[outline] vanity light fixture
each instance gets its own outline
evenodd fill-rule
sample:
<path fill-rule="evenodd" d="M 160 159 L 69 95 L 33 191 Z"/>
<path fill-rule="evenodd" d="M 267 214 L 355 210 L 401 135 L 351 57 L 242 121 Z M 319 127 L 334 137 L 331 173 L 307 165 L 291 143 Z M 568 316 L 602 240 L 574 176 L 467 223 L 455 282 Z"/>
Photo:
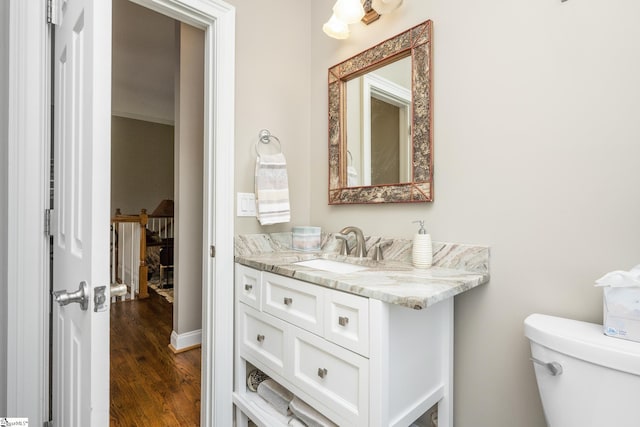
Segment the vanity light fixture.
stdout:
<path fill-rule="evenodd" d="M 349 37 L 349 29 L 347 24 L 340 20 L 333 14 L 329 20 L 322 26 L 324 33 L 333 38 L 338 39 L 345 39 Z"/>
<path fill-rule="evenodd" d="M 361 21 L 368 25 L 378 19 L 380 15 L 388 13 L 394 10 L 400 6 L 403 0 L 337 0 L 333 7 L 333 13 L 331 17 L 323 26 L 323 30 L 328 36 L 338 39 L 345 39 L 349 37 L 349 30 L 348 25 Z"/>
<path fill-rule="evenodd" d="M 365 16 L 365 11 L 363 6 L 360 0 L 338 0 L 333 7 L 333 13 L 336 18 L 346 24 L 353 24 L 361 20 Z"/>

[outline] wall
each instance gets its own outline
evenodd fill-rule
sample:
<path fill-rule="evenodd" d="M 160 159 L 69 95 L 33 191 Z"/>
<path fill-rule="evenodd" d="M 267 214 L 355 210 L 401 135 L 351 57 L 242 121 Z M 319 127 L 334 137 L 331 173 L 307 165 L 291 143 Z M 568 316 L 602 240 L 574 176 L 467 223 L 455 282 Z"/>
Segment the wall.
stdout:
<path fill-rule="evenodd" d="M 8 100 L 8 71 L 9 7 L 9 2 L 0 2 L 0 236 L 7 236 L 8 226 L 7 213 L 8 187 L 8 109 L 9 105 Z M 1 238 L 0 243 L 0 285 L 0 322 L 0 349 L 7 349 L 7 288 L 6 284 L 8 279 L 7 270 L 8 242 L 6 238 Z M 7 351 L 0 351 L 0 414 L 7 414 Z"/>
<path fill-rule="evenodd" d="M 235 192 L 254 192 L 255 146 L 260 129 L 266 128 L 281 140 L 288 167 L 291 209 L 291 223 L 261 227 L 255 217 L 236 217 L 235 233 L 273 232 L 291 229 L 291 225 L 308 225 L 311 206 L 310 202 L 309 183 L 311 178 L 309 165 L 310 87 L 310 38 L 309 27 L 310 1 L 288 0 L 257 1 L 253 0 L 228 0 L 236 9 L 236 76 L 235 109 L 236 116 L 235 131 Z M 312 178 L 327 182 L 326 174 Z M 266 150 L 271 147 L 261 146 L 259 150 Z M 324 162 L 324 158 L 316 161 Z"/>
<path fill-rule="evenodd" d="M 176 49 L 175 96 L 176 105 L 175 150 L 175 225 L 176 223 L 174 266 L 175 299 L 173 306 L 173 324 L 172 345 L 178 349 L 183 348 L 175 334 L 182 335 L 201 330 L 202 302 L 203 214 L 203 178 L 204 76 L 204 32 L 186 24 L 176 23 Z"/>
<path fill-rule="evenodd" d="M 410 237 L 416 230 L 411 220 L 424 219 L 435 240 L 491 245 L 491 283 L 455 298 L 455 425 L 459 427 L 540 427 L 545 425 L 522 325 L 527 314 L 539 312 L 601 323 L 601 292 L 593 288 L 594 280 L 610 270 L 632 268 L 638 261 L 640 202 L 638 195 L 640 144 L 640 85 L 636 84 L 640 69 L 640 27 L 635 22 L 640 10 L 637 1 L 555 0 L 535 1 L 405 0 L 401 8 L 369 26 L 353 25 L 351 38 L 342 42 L 326 37 L 319 28 L 329 17 L 333 0 L 311 1 L 311 116 L 309 164 L 311 168 L 311 223 L 333 231 L 350 224 L 360 225 L 366 233 Z M 428 18 L 434 21 L 434 61 L 435 201 L 431 204 L 370 206 L 327 206 L 327 68 Z"/>
<path fill-rule="evenodd" d="M 111 129 L 111 152 L 112 156 L 111 191 L 111 214 L 119 207 L 122 213 L 129 214 L 137 214 L 143 208 L 147 209 L 148 213 L 152 212 L 163 199 L 174 199 L 174 126 L 120 117 L 112 116 Z"/>
<path fill-rule="evenodd" d="M 172 125 L 174 120 L 173 77 L 174 53 L 175 46 L 174 20 L 166 16 L 126 0 L 113 0 L 112 9 L 113 16 L 112 49 L 112 110 L 116 115 Z"/>

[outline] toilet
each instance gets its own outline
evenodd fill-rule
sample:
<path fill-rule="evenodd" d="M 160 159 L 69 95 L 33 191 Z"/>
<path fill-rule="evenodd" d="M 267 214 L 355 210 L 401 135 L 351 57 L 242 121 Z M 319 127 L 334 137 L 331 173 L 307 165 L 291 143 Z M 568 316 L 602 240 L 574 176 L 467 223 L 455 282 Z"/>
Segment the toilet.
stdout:
<path fill-rule="evenodd" d="M 539 314 L 532 314 L 525 319 L 525 336 L 530 340 L 531 358 L 535 371 L 539 391 L 548 427 L 640 427 L 640 343 L 606 336 L 601 325 Z"/>

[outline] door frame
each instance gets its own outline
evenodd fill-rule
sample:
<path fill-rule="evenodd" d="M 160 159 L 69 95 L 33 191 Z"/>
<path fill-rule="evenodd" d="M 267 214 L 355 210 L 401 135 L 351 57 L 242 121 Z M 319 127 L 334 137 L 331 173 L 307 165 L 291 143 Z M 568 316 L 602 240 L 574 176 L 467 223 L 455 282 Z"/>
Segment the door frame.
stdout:
<path fill-rule="evenodd" d="M 235 8 L 219 0 L 129 0 L 140 5 L 203 30 L 205 34 L 204 132 L 203 231 L 203 285 L 201 405 L 201 426 L 230 426 L 233 422 L 233 327 L 233 294 L 233 280 L 234 244 L 234 228 L 228 225 L 233 224 L 234 186 L 228 184 L 228 177 L 234 177 L 234 127 L 226 124 L 234 123 L 235 21 Z M 210 257 L 210 247 L 215 247 L 215 258 Z"/>
<path fill-rule="evenodd" d="M 6 299 L 0 303 L 6 323 L 0 333 L 4 355 L 0 378 L 2 386 L 0 409 L 4 410 L 3 416 L 27 417 L 37 425 L 48 419 L 48 355 L 49 335 L 48 324 L 49 300 L 49 245 L 43 231 L 44 209 L 49 208 L 48 183 L 50 140 L 50 116 L 49 29 L 45 22 L 46 1 L 26 2 L 19 0 L 8 0 L 8 39 L 6 57 L 8 61 L 7 133 L 8 137 L 6 156 L 0 166 L 6 168 L 7 226 L 6 274 L 7 280 Z"/>
<path fill-rule="evenodd" d="M 46 2 L 25 2 L 21 0 L 9 0 L 9 71 L 7 175 L 7 243 L 7 303 L 0 306 L 7 315 L 7 329 L 0 332 L 0 341 L 7 340 L 6 371 L 0 368 L 0 380 L 6 378 L 6 389 L 0 393 L 1 408 L 6 405 L 5 415 L 27 417 L 35 424 L 48 419 L 48 369 L 48 348 L 49 274 L 48 241 L 43 232 L 44 209 L 48 207 L 50 132 L 50 110 L 49 30 L 45 22 Z M 201 29 L 205 31 L 204 155 L 205 167 L 203 187 L 203 280 L 201 426 L 232 426 L 233 354 L 233 307 L 233 284 L 234 235 L 233 196 L 234 186 L 228 183 L 234 176 L 235 8 L 220 0 L 131 0 L 138 4 Z M 216 247 L 215 259 L 209 256 L 210 246 Z"/>

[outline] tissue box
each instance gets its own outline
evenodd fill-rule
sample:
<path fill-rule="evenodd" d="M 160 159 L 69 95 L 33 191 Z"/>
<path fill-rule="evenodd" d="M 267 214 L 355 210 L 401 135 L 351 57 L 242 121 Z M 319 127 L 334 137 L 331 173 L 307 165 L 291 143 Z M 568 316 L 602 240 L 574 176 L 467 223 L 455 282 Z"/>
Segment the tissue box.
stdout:
<path fill-rule="evenodd" d="M 604 305 L 603 319 L 604 327 L 604 333 L 609 336 L 640 342 L 640 287 L 603 287 L 604 295 L 603 301 Z"/>
<path fill-rule="evenodd" d="M 292 247 L 296 250 L 308 251 L 319 250 L 321 243 L 321 228 L 312 226 L 296 226 L 292 228 Z"/>

